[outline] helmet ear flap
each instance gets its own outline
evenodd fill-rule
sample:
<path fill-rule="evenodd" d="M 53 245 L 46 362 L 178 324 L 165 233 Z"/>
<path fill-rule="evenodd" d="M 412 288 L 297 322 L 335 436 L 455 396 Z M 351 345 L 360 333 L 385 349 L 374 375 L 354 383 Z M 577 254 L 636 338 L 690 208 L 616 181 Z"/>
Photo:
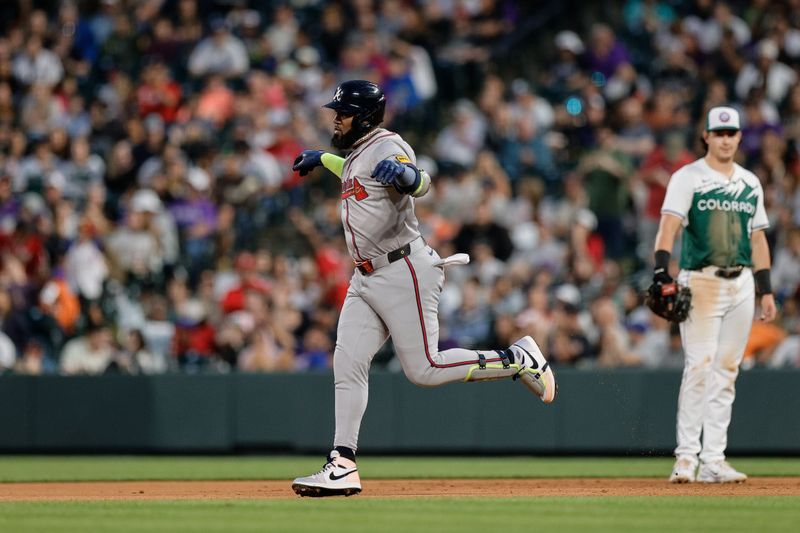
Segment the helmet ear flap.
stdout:
<path fill-rule="evenodd" d="M 359 117 L 360 123 L 360 127 L 365 131 L 378 126 L 383 121 L 385 110 L 385 99 L 382 98 L 375 106 L 375 107 L 363 116 Z"/>

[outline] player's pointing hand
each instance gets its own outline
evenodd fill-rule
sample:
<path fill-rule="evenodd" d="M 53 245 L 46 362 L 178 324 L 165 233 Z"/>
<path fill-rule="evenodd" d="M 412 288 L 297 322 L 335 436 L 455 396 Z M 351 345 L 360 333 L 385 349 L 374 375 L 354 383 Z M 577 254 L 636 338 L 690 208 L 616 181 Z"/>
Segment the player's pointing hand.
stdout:
<path fill-rule="evenodd" d="M 322 150 L 304 150 L 294 161 L 292 169 L 295 171 L 299 171 L 300 176 L 305 176 L 315 168 L 322 164 L 321 158 L 324 153 Z"/>

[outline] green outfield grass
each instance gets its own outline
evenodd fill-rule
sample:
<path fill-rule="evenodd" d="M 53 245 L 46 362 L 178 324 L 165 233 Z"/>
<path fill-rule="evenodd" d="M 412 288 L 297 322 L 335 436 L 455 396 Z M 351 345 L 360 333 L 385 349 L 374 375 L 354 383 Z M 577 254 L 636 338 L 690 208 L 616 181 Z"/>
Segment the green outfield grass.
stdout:
<path fill-rule="evenodd" d="M 17 533 L 182 532 L 222 533 L 239 532 L 353 532 L 408 533 L 424 531 L 437 532 L 554 532 L 561 533 L 592 531 L 627 532 L 772 532 L 795 531 L 800 520 L 799 498 L 737 498 L 733 499 L 697 497 L 646 498 L 639 497 L 583 498 L 490 499 L 382 500 L 354 498 L 269 501 L 194 502 L 112 502 L 0 504 L 0 531 Z"/>
<path fill-rule="evenodd" d="M 269 500 L 255 501 L 47 502 L 0 503 L 0 533 L 196 532 L 224 533 L 274 531 L 414 533 L 419 531 L 456 532 L 554 531 L 560 533 L 591 531 L 627 532 L 631 531 L 682 532 L 795 532 L 800 521 L 800 497 L 670 497 L 469 498 L 399 499 L 346 498 Z M 321 467 L 321 457 L 166 457 L 0 456 L 0 481 L 16 481 L 260 479 L 289 479 Z M 665 478 L 672 464 L 671 458 L 381 457 L 363 456 L 359 464 L 363 478 L 484 477 L 600 477 L 638 476 Z M 752 476 L 800 475 L 800 458 L 733 458 L 732 463 Z"/>
<path fill-rule="evenodd" d="M 44 481 L 137 480 L 216 480 L 289 479 L 319 470 L 325 457 L 271 456 L 252 457 L 140 456 L 0 456 L 0 482 Z M 380 479 L 403 478 L 447 478 L 594 477 L 666 477 L 674 460 L 668 457 L 650 458 L 606 458 L 584 457 L 574 458 L 498 457 L 401 457 L 364 456 L 359 459 L 359 468 L 364 478 Z M 752 476 L 800 476 L 800 458 L 732 458 L 731 463 Z"/>

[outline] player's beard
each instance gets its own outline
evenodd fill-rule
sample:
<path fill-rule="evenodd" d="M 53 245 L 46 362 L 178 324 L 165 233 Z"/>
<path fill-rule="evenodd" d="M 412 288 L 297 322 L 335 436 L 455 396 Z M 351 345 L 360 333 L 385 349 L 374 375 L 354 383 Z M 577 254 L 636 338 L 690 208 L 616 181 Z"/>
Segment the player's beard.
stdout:
<path fill-rule="evenodd" d="M 351 127 L 346 134 L 339 134 L 338 132 L 334 132 L 331 141 L 332 146 L 338 149 L 345 150 L 350 148 L 360 137 L 363 133 L 359 129 Z"/>

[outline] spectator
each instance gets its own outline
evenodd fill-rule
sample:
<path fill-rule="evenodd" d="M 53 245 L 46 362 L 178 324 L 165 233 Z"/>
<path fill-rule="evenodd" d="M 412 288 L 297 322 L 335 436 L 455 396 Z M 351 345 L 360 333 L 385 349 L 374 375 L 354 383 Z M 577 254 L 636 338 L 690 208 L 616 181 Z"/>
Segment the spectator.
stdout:
<path fill-rule="evenodd" d="M 120 140 L 113 146 L 108 159 L 108 167 L 104 181 L 107 193 L 107 212 L 115 219 L 119 218 L 120 213 L 119 204 L 122 196 L 130 191 L 136 185 L 136 163 L 133 157 L 133 152 L 131 143 L 127 140 Z"/>
<path fill-rule="evenodd" d="M 163 360 L 167 362 L 167 368 L 173 368 L 168 359 L 171 350 L 176 328 L 175 324 L 169 320 L 169 316 L 167 301 L 164 295 L 156 293 L 149 293 L 143 300 L 145 318 L 141 331 L 147 351 L 152 354 L 155 360 Z"/>
<path fill-rule="evenodd" d="M 441 163 L 452 165 L 459 165 L 463 167 L 471 167 L 475 161 L 475 155 L 483 144 L 486 131 L 485 121 L 472 104 L 465 100 L 461 100 L 453 107 L 453 121 L 439 132 L 435 142 L 434 149 L 437 159 Z"/>
<path fill-rule="evenodd" d="M 597 230 L 603 240 L 607 256 L 616 260 L 625 254 L 626 246 L 623 218 L 628 209 L 629 191 L 628 180 L 631 173 L 631 159 L 616 148 L 615 135 L 610 129 L 602 128 L 598 133 L 598 146 L 581 158 L 577 171 L 584 179 L 589 200 L 589 208 L 598 218 Z"/>
<path fill-rule="evenodd" d="M 126 74 L 132 74 L 138 67 L 138 60 L 137 37 L 130 17 L 124 13 L 118 12 L 113 15 L 113 27 L 111 32 L 105 40 L 100 55 L 100 68 L 109 73 L 118 70 Z"/>
<path fill-rule="evenodd" d="M 59 366 L 52 359 L 46 356 L 46 349 L 41 342 L 35 340 L 31 340 L 25 344 L 24 349 L 16 363 L 14 371 L 19 374 L 26 375 L 34 375 L 53 374 L 57 372 Z"/>
<path fill-rule="evenodd" d="M 149 375 L 164 373 L 167 369 L 167 363 L 162 354 L 157 354 L 153 353 L 148 349 L 142 332 L 138 330 L 132 330 L 128 335 L 125 341 L 121 357 L 129 361 L 128 365 L 133 373 L 140 373 Z"/>
<path fill-rule="evenodd" d="M 548 71 L 545 75 L 545 86 L 555 101 L 563 101 L 569 94 L 577 91 L 581 83 L 582 77 L 579 59 L 585 52 L 585 47 L 581 38 L 574 32 L 570 30 L 562 30 L 554 37 L 554 43 L 558 52 L 558 56 L 549 67 Z"/>
<path fill-rule="evenodd" d="M 203 77 L 209 75 L 219 75 L 225 78 L 229 78 L 243 76 L 249 65 L 247 50 L 241 40 L 230 34 L 224 20 L 219 18 L 214 18 L 209 22 L 210 36 L 200 41 L 189 57 L 188 64 L 189 72 L 196 77 Z"/>
<path fill-rule="evenodd" d="M 473 251 L 474 247 L 480 243 L 488 244 L 493 256 L 499 260 L 506 261 L 511 255 L 513 247 L 508 230 L 504 227 L 494 222 L 488 202 L 478 204 L 473 221 L 464 225 L 454 239 L 455 248 L 458 252 L 469 253 Z"/>
<path fill-rule="evenodd" d="M 281 61 L 289 57 L 290 53 L 295 49 L 299 31 L 299 26 L 292 9 L 287 5 L 278 5 L 274 11 L 272 22 L 266 30 L 265 35 L 267 41 L 270 49 L 277 60 Z"/>
<path fill-rule="evenodd" d="M 182 92 L 180 86 L 172 80 L 167 65 L 162 62 L 155 61 L 144 68 L 142 75 L 143 82 L 136 91 L 136 97 L 140 116 L 145 117 L 154 113 L 161 117 L 166 124 L 172 123 L 176 118 L 181 101 Z"/>
<path fill-rule="evenodd" d="M 234 110 L 234 94 L 226 85 L 222 75 L 215 74 L 208 77 L 208 80 L 197 101 L 196 117 L 207 122 L 216 128 L 220 128 L 233 116 Z"/>
<path fill-rule="evenodd" d="M 558 287 L 555 292 L 555 304 L 552 311 L 553 326 L 550 330 L 548 338 L 548 348 L 554 360 L 563 365 L 576 365 L 583 366 L 591 362 L 592 355 L 591 344 L 582 323 L 580 293 L 576 287 L 572 285 L 565 284 Z"/>
<path fill-rule="evenodd" d="M 332 358 L 333 346 L 330 338 L 323 328 L 317 326 L 313 326 L 307 330 L 303 337 L 303 349 L 296 355 L 296 369 L 301 370 L 326 370 L 332 368 Z"/>
<path fill-rule="evenodd" d="M 183 196 L 178 197 L 170 204 L 169 209 L 176 223 L 181 236 L 182 245 L 182 251 L 191 270 L 193 279 L 203 269 L 211 264 L 214 244 L 214 238 L 217 227 L 217 208 L 210 196 L 211 186 L 211 178 L 207 171 L 197 167 L 193 167 L 187 172 L 185 192 Z"/>
<path fill-rule="evenodd" d="M 619 69 L 630 62 L 628 51 L 622 43 L 618 41 L 612 28 L 605 24 L 596 23 L 591 30 L 591 45 L 586 53 L 585 62 L 592 75 L 600 75 L 596 82 L 602 86 L 618 73 Z"/>
<path fill-rule="evenodd" d="M 289 333 L 282 328 L 280 323 L 273 319 L 267 300 L 263 295 L 256 291 L 248 291 L 245 303 L 245 311 L 252 317 L 254 325 L 253 333 L 249 346 L 240 352 L 237 367 L 242 371 L 251 372 L 287 371 L 293 369 L 295 364 L 294 342 Z"/>
<path fill-rule="evenodd" d="M 0 330 L 0 375 L 14 369 L 17 361 L 16 347 L 8 336 L 4 332 Z"/>
<path fill-rule="evenodd" d="M 641 360 L 643 366 L 650 368 L 682 368 L 682 358 L 671 357 L 670 344 L 670 333 L 669 322 L 646 311 L 643 315 L 627 323 L 627 328 L 631 344 L 631 352 Z"/>
<path fill-rule="evenodd" d="M 234 263 L 237 275 L 237 279 L 234 286 L 228 291 L 224 295 L 221 301 L 221 308 L 224 313 L 231 313 L 244 310 L 246 292 L 252 290 L 256 291 L 264 295 L 268 294 L 270 290 L 270 285 L 268 281 L 262 277 L 256 269 L 256 257 L 250 252 L 245 251 L 239 254 Z"/>
<path fill-rule="evenodd" d="M 629 335 L 621 325 L 616 307 L 612 300 L 606 297 L 602 297 L 594 302 L 592 312 L 600 333 L 598 365 L 607 367 L 622 366 L 631 366 L 640 364 L 642 359 L 632 350 L 631 341 Z"/>
<path fill-rule="evenodd" d="M 646 156 L 652 152 L 655 146 L 655 140 L 651 130 L 644 120 L 642 101 L 635 97 L 628 97 L 619 103 L 619 120 L 621 125 L 620 130 L 615 140 L 615 148 L 632 159 L 632 164 L 638 166 Z"/>
<path fill-rule="evenodd" d="M 43 83 L 35 83 L 22 100 L 20 114 L 20 124 L 26 131 L 30 138 L 40 140 L 46 137 L 50 130 L 63 123 L 65 119 L 64 111 L 53 97 L 51 87 Z"/>
<path fill-rule="evenodd" d="M 156 284 L 162 273 L 163 259 L 163 252 L 153 231 L 152 224 L 142 206 L 135 206 L 133 211 L 128 212 L 122 225 L 110 233 L 105 242 L 112 269 L 112 276 L 124 282 L 142 286 Z"/>
<path fill-rule="evenodd" d="M 793 297 L 800 289 L 800 228 L 796 227 L 792 227 L 788 232 L 786 246 L 779 249 L 776 253 L 772 270 L 772 279 L 774 290 L 779 301 Z"/>
<path fill-rule="evenodd" d="M 684 135 L 678 131 L 674 131 L 667 134 L 662 144 L 657 145 L 640 166 L 638 176 L 642 181 L 638 184 L 643 188 L 638 195 L 642 200 L 639 207 L 638 239 L 640 244 L 639 253 L 640 258 L 645 261 L 650 261 L 652 254 L 651 246 L 647 246 L 642 243 L 654 242 L 661 215 L 661 208 L 666 192 L 666 187 L 672 174 L 685 165 L 693 161 L 696 157 L 686 148 Z"/>
<path fill-rule="evenodd" d="M 39 295 L 39 307 L 42 313 L 52 318 L 60 329 L 67 334 L 74 333 L 80 314 L 80 304 L 77 296 L 69 285 L 63 273 L 59 269 L 43 287 Z"/>
<path fill-rule="evenodd" d="M 104 284 L 108 277 L 109 271 L 105 258 L 96 240 L 96 230 L 93 224 L 87 220 L 83 220 L 79 226 L 78 238 L 67 251 L 65 259 L 65 273 L 70 286 L 75 289 L 80 298 L 90 302 L 99 300 L 103 294 Z"/>
<path fill-rule="evenodd" d="M 192 297 L 176 307 L 176 326 L 172 349 L 172 354 L 182 370 L 189 373 L 194 373 L 206 370 L 216 362 L 214 348 L 215 330 L 208 320 L 207 311 L 203 303 Z"/>
<path fill-rule="evenodd" d="M 185 63 L 187 52 L 184 45 L 179 39 L 176 33 L 176 29 L 171 19 L 165 16 L 161 16 L 154 22 L 152 30 L 152 38 L 144 56 L 157 59 L 156 64 L 162 64 L 166 70 L 166 65 L 172 65 L 180 74 L 185 74 L 184 67 L 181 65 Z M 166 117 L 162 117 L 167 121 L 172 122 Z M 170 88 L 169 91 L 174 93 L 174 89 Z M 170 78 L 167 74 L 166 78 Z"/>
<path fill-rule="evenodd" d="M 765 96 L 775 105 L 782 103 L 789 91 L 797 83 L 797 73 L 791 68 L 778 60 L 779 49 L 777 44 L 768 38 L 758 42 L 756 49 L 757 55 L 754 62 L 748 63 L 740 72 L 736 81 L 736 94 L 742 100 L 746 99 L 754 88 L 763 88 Z"/>
<path fill-rule="evenodd" d="M 487 342 L 491 332 L 491 310 L 486 301 L 479 280 L 472 278 L 462 288 L 462 297 L 461 304 L 452 316 L 448 317 L 447 321 L 450 337 L 461 346 L 468 347 L 479 346 Z"/>
<path fill-rule="evenodd" d="M 84 137 L 76 137 L 70 144 L 70 158 L 61 165 L 66 182 L 64 193 L 66 197 L 74 200 L 80 204 L 84 203 L 89 185 L 102 184 L 105 176 L 106 166 L 104 161 L 99 155 L 91 153 L 88 140 Z"/>
<path fill-rule="evenodd" d="M 62 351 L 59 363 L 59 370 L 62 375 L 97 375 L 105 373 L 109 366 L 114 361 L 115 352 L 110 331 L 107 327 L 102 325 L 90 328 L 86 333 L 67 342 Z"/>
<path fill-rule="evenodd" d="M 14 60 L 13 66 L 15 78 L 24 85 L 42 85 L 46 87 L 52 87 L 59 83 L 64 75 L 64 71 L 61 61 L 55 53 L 43 47 L 42 37 L 34 35 L 29 38 L 26 44 L 24 52 L 20 53 Z"/>
<path fill-rule="evenodd" d="M 693 14 L 685 18 L 685 22 L 688 32 L 694 36 L 698 41 L 700 49 L 703 53 L 710 53 L 717 49 L 723 34 L 727 30 L 731 31 L 739 47 L 749 44 L 751 37 L 751 31 L 746 22 L 734 14 L 728 2 L 706 3 L 714 7 L 705 18 L 702 13 L 698 16 Z"/>

